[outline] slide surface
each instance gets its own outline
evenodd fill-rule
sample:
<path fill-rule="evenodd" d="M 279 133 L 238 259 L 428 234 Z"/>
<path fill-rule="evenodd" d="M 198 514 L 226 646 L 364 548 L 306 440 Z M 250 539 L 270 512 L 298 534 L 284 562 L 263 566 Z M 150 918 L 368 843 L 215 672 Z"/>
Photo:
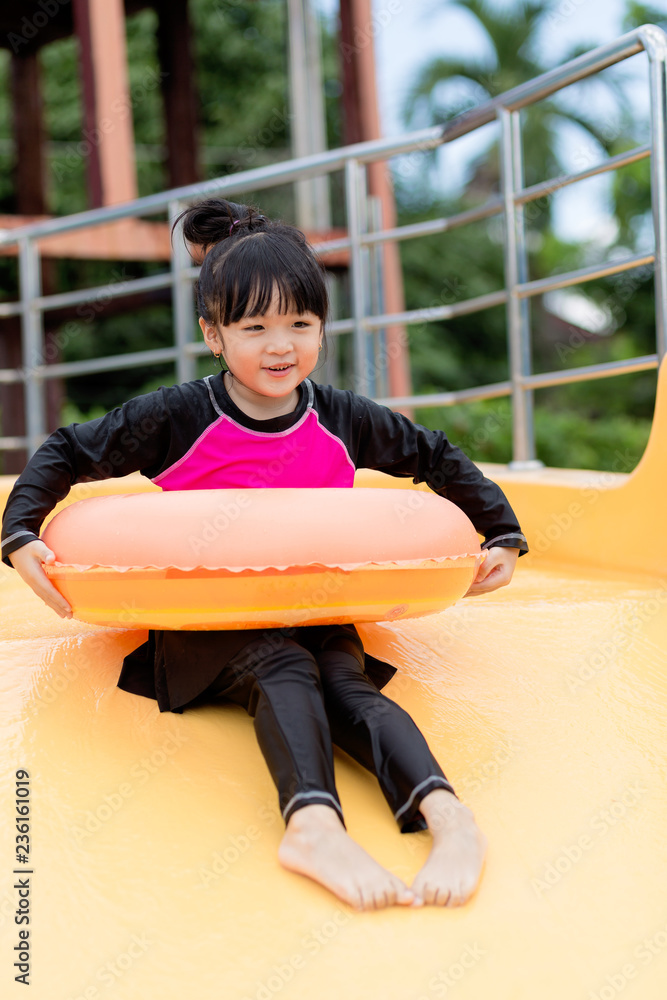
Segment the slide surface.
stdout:
<path fill-rule="evenodd" d="M 664 999 L 667 976 L 667 724 L 667 547 L 662 520 L 667 482 L 667 369 L 663 368 L 653 433 L 644 459 L 630 476 L 548 470 L 519 474 L 496 467 L 486 470 L 506 489 L 532 545 L 510 588 L 464 601 L 440 615 L 397 623 L 360 626 L 368 651 L 400 667 L 386 692 L 412 713 L 454 786 L 490 839 L 482 885 L 467 907 L 357 913 L 308 880 L 282 870 L 275 858 L 282 828 L 273 787 L 254 738 L 251 719 L 234 706 L 208 706 L 180 714 L 159 714 L 154 702 L 122 692 L 115 686 L 123 655 L 143 640 L 145 633 L 60 620 L 33 596 L 10 569 L 0 568 L 0 710 L 2 714 L 0 844 L 0 979 L 3 999 L 29 995 L 34 1000 L 316 1000 L 531 1000 Z M 409 882 L 428 854 L 428 834 L 401 835 L 373 777 L 337 751 L 337 780 L 350 833 L 380 861 Z M 16 863 L 16 788 L 30 791 L 30 865 Z M 29 929 L 30 991 L 14 979 L 21 930 Z M 111 484 L 117 493 L 146 487 L 135 479 Z M 360 477 L 359 485 L 378 485 L 371 475 Z"/>

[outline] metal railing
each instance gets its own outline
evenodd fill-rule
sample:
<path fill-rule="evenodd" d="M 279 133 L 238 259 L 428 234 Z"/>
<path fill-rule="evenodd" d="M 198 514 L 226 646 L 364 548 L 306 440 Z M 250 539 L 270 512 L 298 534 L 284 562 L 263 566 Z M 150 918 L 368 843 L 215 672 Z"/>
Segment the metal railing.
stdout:
<path fill-rule="evenodd" d="M 348 249 L 350 253 L 351 317 L 333 322 L 327 329 L 333 335 L 353 333 L 355 389 L 371 384 L 368 336 L 387 327 L 450 319 L 502 305 L 506 306 L 510 379 L 459 391 L 380 400 L 389 405 L 431 407 L 511 395 L 513 404 L 513 465 L 534 465 L 533 391 L 538 388 L 656 368 L 667 351 L 667 70 L 667 35 L 654 25 L 645 25 L 457 117 L 445 126 L 432 127 L 400 137 L 367 142 L 295 160 L 285 161 L 113 206 L 0 232 L 0 247 L 18 245 L 20 300 L 0 303 L 0 317 L 20 315 L 22 324 L 23 369 L 0 369 L 0 382 L 25 384 L 26 436 L 0 438 L 0 449 L 27 448 L 31 453 L 45 437 L 44 381 L 173 360 L 179 382 L 195 377 L 195 357 L 208 351 L 204 344 L 193 341 L 194 323 L 192 282 L 198 273 L 180 240 L 175 240 L 170 270 L 152 277 L 54 295 L 41 295 L 38 239 L 122 219 L 167 212 L 173 220 L 187 203 L 212 195 L 233 196 L 344 170 L 347 206 L 347 237 L 320 245 L 321 250 Z M 648 55 L 651 108 L 651 143 L 607 159 L 586 170 L 524 187 L 520 111 L 557 91 L 643 51 Z M 524 219 L 525 206 L 577 182 L 632 163 L 651 156 L 651 190 L 655 251 L 543 279 L 529 281 Z M 655 264 L 656 353 L 648 356 L 539 374 L 532 373 L 528 301 L 536 295 L 649 264 Z M 481 206 L 453 216 L 381 231 L 369 231 L 366 209 L 366 167 L 370 162 L 432 150 L 495 120 L 500 123 L 502 193 Z M 451 231 L 464 225 L 504 214 L 505 288 L 457 303 L 390 314 L 371 314 L 369 255 L 384 243 Z M 174 347 L 71 363 L 45 364 L 43 318 L 48 310 L 161 288 L 172 288 Z"/>

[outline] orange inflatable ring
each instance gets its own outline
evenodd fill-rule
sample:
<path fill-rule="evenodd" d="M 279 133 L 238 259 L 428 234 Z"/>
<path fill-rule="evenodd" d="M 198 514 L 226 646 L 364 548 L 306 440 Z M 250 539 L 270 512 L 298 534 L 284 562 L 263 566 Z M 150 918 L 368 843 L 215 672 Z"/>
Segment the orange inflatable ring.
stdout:
<path fill-rule="evenodd" d="M 467 592 L 483 556 L 475 529 L 461 509 L 436 494 L 412 490 L 364 489 L 277 489 L 188 491 L 105 496 L 76 502 L 57 514 L 46 528 L 42 539 L 56 554 L 56 562 L 46 568 L 49 578 L 70 603 L 76 619 L 100 625 L 169 629 L 229 629 L 354 622 L 374 622 L 421 616 L 447 608 Z"/>

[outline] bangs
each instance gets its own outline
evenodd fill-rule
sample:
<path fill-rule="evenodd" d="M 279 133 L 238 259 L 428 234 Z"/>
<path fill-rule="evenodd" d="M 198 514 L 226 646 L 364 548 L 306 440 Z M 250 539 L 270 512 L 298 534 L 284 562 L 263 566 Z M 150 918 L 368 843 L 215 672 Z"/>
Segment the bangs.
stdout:
<path fill-rule="evenodd" d="M 260 316 L 268 312 L 277 299 L 280 314 L 310 312 L 325 322 L 328 310 L 328 296 L 323 273 L 314 255 L 306 243 L 296 246 L 293 239 L 276 232 L 257 232 L 232 243 L 222 244 L 220 253 L 216 254 L 215 249 L 207 256 L 215 258 L 210 261 L 213 294 L 208 301 L 214 321 L 224 326 L 235 323 L 247 317 Z"/>

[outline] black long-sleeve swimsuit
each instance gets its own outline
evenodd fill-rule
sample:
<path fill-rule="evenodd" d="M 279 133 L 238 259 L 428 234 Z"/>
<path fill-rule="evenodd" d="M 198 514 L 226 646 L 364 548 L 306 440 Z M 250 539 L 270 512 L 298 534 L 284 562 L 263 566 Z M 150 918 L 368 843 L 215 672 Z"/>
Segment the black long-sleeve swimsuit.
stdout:
<path fill-rule="evenodd" d="M 443 432 L 429 430 L 364 397 L 306 380 L 299 386 L 300 399 L 294 412 L 265 420 L 250 418 L 229 397 L 221 374 L 138 396 L 101 418 L 57 430 L 37 451 L 11 491 L 3 519 L 1 552 L 5 563 L 9 554 L 38 536 L 44 518 L 75 484 L 126 475 L 138 471 L 164 489 L 258 488 L 287 486 L 322 487 L 352 486 L 355 469 L 371 468 L 426 484 L 464 510 L 487 545 L 511 546 L 527 552 L 527 543 L 506 497 Z M 122 689 L 157 699 L 160 711 L 177 711 L 206 690 L 224 664 L 261 630 L 209 632 L 210 655 L 187 655 L 193 632 L 151 631 L 149 640 L 126 658 L 118 683 Z M 366 672 L 381 688 L 396 670 L 366 654 Z"/>

